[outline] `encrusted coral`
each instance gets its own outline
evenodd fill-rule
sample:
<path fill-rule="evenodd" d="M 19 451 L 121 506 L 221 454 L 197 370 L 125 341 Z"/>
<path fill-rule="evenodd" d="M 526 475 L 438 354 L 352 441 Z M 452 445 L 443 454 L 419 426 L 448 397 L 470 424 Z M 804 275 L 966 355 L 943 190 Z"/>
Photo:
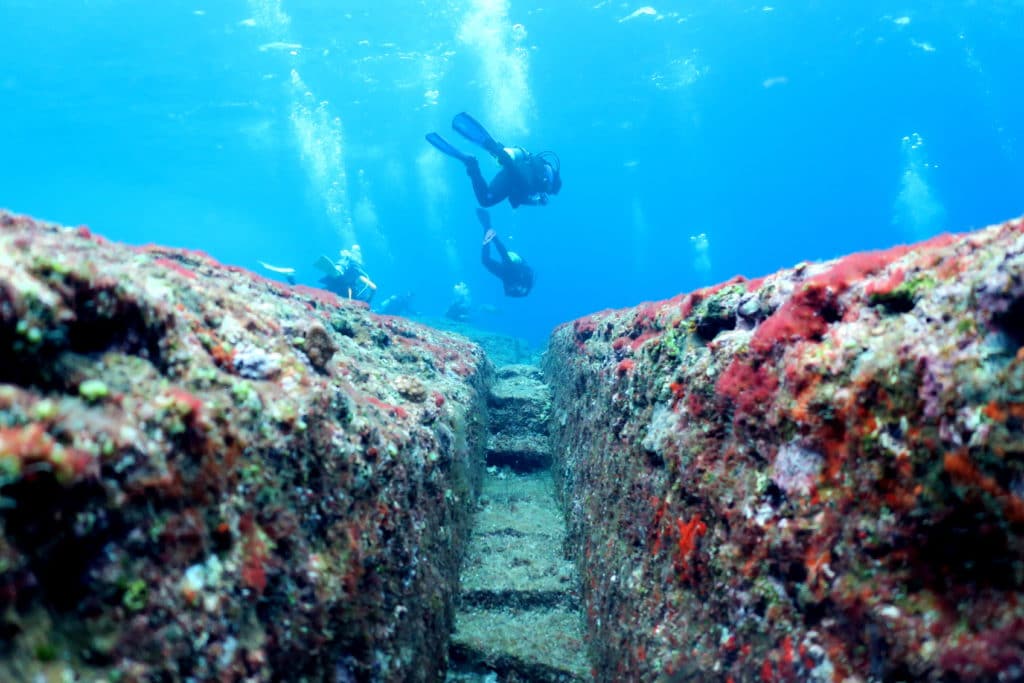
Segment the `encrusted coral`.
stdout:
<path fill-rule="evenodd" d="M 850 681 L 863 680 L 1019 680 L 1024 676 L 1024 338 L 1024 222 L 1014 221 L 965 236 L 943 236 L 922 244 L 804 265 L 752 282 L 736 280 L 661 302 L 595 314 L 558 328 L 552 336 L 545 369 L 555 398 L 555 468 L 570 527 L 570 543 L 582 575 L 597 680 Z"/>
<path fill-rule="evenodd" d="M 302 347 L 314 368 L 325 373 L 328 363 L 339 348 L 322 324 L 314 323 L 307 328 Z"/>
<path fill-rule="evenodd" d="M 394 386 L 399 395 L 406 399 L 415 403 L 421 403 L 426 400 L 427 394 L 427 389 L 422 382 L 414 377 L 402 375 L 395 378 L 394 382 Z"/>
<path fill-rule="evenodd" d="M 460 558 L 483 458 L 473 447 L 482 443 L 481 390 L 489 368 L 482 352 L 467 340 L 407 322 L 393 325 L 328 293 L 292 288 L 191 252 L 114 245 L 84 229 L 71 230 L 0 212 L 0 644 L 0 680 L 384 680 L 437 680 L 444 670 Z M 398 359 L 392 351 L 413 336 L 424 358 Z M 415 390 L 394 395 L 395 380 Z M 428 392 L 444 399 L 423 402 Z"/>

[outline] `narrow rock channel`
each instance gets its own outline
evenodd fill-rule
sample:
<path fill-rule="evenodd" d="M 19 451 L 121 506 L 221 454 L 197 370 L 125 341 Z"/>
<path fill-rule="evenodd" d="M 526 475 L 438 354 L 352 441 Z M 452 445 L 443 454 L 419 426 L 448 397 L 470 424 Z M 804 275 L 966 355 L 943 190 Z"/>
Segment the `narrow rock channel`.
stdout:
<path fill-rule="evenodd" d="M 461 576 L 461 592 L 452 642 L 449 681 L 580 681 L 589 679 L 589 665 L 586 661 L 576 571 L 564 552 L 565 522 L 554 497 L 547 426 L 551 400 L 539 368 L 528 364 L 499 367 L 488 397 L 490 420 L 487 454 L 488 467 Z"/>
<path fill-rule="evenodd" d="M 1024 673 L 1024 221 L 796 267 L 753 280 L 740 277 L 663 301 L 589 314 L 553 330 L 542 365 L 494 365 L 506 345 L 383 314 L 320 290 L 271 281 L 192 251 L 119 245 L 92 233 L 0 212 L 0 681 L 494 682 L 549 681 L 1020 681 Z"/>

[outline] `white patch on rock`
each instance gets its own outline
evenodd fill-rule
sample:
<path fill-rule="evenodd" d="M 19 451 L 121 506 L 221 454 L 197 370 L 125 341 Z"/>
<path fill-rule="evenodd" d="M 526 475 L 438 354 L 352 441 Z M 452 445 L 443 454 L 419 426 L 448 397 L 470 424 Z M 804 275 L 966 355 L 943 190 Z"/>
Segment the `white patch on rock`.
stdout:
<path fill-rule="evenodd" d="M 236 347 L 234 358 L 234 367 L 238 375 L 250 379 L 262 380 L 275 378 L 280 373 L 280 355 L 276 353 L 269 353 L 249 343 L 244 343 Z"/>
<path fill-rule="evenodd" d="M 794 441 L 781 446 L 772 465 L 771 480 L 789 495 L 796 493 L 803 495 L 808 495 L 819 476 L 825 460 L 820 454 L 801 445 Z"/>
<path fill-rule="evenodd" d="M 659 404 L 653 409 L 646 433 L 641 442 L 642 446 L 648 451 L 661 454 L 666 439 L 678 431 L 679 416 L 673 412 L 669 404 Z"/>

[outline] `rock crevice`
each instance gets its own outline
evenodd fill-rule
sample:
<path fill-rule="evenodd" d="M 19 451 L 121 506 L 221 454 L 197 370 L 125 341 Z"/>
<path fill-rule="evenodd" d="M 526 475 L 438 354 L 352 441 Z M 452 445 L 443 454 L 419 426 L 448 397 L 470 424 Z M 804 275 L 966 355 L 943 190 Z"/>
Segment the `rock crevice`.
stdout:
<path fill-rule="evenodd" d="M 572 563 L 564 553 L 565 523 L 554 497 L 549 468 L 548 423 L 550 396 L 537 365 L 511 365 L 498 367 L 486 401 L 490 409 L 487 460 L 488 467 L 461 576 L 461 591 L 451 649 L 453 666 L 448 675 L 448 681 L 494 680 L 487 675 L 509 681 L 581 681 L 589 678 L 589 667 L 582 644 L 583 622 L 578 595 L 578 580 Z"/>

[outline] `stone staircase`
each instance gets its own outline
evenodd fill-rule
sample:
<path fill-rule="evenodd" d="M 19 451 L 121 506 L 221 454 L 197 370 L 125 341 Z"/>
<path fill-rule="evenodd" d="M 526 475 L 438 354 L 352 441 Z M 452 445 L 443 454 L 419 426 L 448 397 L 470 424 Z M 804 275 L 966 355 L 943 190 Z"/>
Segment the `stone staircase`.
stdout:
<path fill-rule="evenodd" d="M 489 397 L 490 429 L 487 457 L 488 468 L 461 577 L 461 599 L 450 650 L 451 663 L 447 681 L 582 681 L 590 679 L 575 568 L 563 555 L 564 519 L 553 496 L 547 428 L 550 401 L 548 387 L 542 380 L 540 369 L 529 364 L 500 367 Z"/>

